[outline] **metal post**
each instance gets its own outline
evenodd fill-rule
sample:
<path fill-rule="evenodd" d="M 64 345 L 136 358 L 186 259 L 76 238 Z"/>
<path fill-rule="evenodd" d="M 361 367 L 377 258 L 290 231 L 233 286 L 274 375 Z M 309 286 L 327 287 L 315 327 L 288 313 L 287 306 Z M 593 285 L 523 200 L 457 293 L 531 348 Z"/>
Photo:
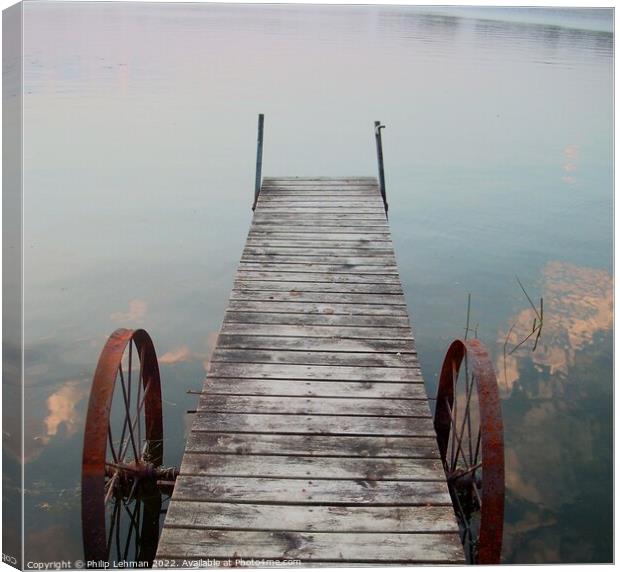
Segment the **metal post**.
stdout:
<path fill-rule="evenodd" d="M 381 121 L 374 121 L 375 129 L 375 134 L 377 153 L 379 176 L 380 190 L 387 218 L 388 208 L 388 204 L 386 198 L 386 191 L 384 170 L 383 155 L 381 133 L 381 129 L 385 128 L 385 125 L 381 125 Z"/>
<path fill-rule="evenodd" d="M 253 212 L 256 207 L 261 187 L 262 177 L 262 162 L 263 140 L 264 114 L 260 113 L 258 117 L 258 126 L 257 149 L 256 168 L 255 191 L 254 202 L 252 208 Z"/>

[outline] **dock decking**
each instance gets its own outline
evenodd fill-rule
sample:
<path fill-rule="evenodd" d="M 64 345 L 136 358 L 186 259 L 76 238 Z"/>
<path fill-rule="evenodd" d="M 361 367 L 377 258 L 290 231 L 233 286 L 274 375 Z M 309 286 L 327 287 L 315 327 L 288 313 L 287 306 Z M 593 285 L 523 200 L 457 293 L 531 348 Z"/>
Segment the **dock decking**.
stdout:
<path fill-rule="evenodd" d="M 209 368 L 158 547 L 157 559 L 165 565 L 182 565 L 184 560 L 268 560 L 299 560 L 305 564 L 343 565 L 348 564 L 464 563 L 464 555 L 440 457 L 378 183 L 375 178 L 286 178 L 265 178 L 226 313 Z"/>

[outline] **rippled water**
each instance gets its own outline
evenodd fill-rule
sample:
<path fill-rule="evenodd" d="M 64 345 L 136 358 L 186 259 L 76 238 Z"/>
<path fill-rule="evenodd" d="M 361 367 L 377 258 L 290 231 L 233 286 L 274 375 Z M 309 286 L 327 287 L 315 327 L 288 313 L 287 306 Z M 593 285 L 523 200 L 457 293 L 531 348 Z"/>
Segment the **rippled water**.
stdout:
<path fill-rule="evenodd" d="M 503 394 L 507 455 L 507 505 L 504 562 L 600 562 L 612 559 L 612 121 L 613 22 L 611 10 L 561 10 L 445 8 L 253 6 L 32 2 L 25 5 L 24 39 L 26 434 L 26 552 L 32 560 L 81 557 L 79 506 L 80 455 L 85 409 L 94 365 L 107 335 L 118 326 L 144 326 L 155 339 L 164 379 L 166 454 L 169 463 L 179 463 L 193 400 L 185 390 L 201 388 L 205 364 L 221 320 L 250 219 L 257 112 L 266 113 L 264 174 L 375 175 L 373 120 L 382 119 L 391 226 L 429 394 L 433 395 L 442 357 L 449 340 L 464 333 L 468 292 L 472 295 L 471 323 L 494 353 Z M 535 352 L 530 342 L 504 360 L 504 342 L 514 345 L 530 332 L 534 314 L 514 278 L 517 274 L 533 299 L 544 298 L 544 330 Z"/>

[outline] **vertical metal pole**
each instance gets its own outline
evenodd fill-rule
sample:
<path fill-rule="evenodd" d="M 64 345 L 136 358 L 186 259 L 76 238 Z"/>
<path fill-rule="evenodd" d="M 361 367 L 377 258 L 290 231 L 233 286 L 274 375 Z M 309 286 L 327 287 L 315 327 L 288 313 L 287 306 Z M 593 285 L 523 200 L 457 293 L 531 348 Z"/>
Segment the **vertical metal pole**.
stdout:
<path fill-rule="evenodd" d="M 258 126 L 257 149 L 256 168 L 255 191 L 254 202 L 252 208 L 253 212 L 256 207 L 261 187 L 262 177 L 262 162 L 263 140 L 264 114 L 260 113 L 258 117 Z"/>
<path fill-rule="evenodd" d="M 374 121 L 375 129 L 375 134 L 377 153 L 379 176 L 380 190 L 387 218 L 388 209 L 388 205 L 386 197 L 386 192 L 384 168 L 381 133 L 381 129 L 385 128 L 385 125 L 381 125 L 381 121 Z"/>

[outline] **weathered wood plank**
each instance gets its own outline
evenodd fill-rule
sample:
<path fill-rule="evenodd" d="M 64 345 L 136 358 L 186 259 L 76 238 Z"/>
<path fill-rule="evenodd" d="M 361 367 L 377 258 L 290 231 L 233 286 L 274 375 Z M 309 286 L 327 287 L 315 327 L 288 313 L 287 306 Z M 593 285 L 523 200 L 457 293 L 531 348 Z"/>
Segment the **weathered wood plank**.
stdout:
<path fill-rule="evenodd" d="M 258 214 L 254 214 L 255 218 L 254 223 L 262 223 L 272 225 L 279 225 L 283 227 L 292 226 L 328 226 L 331 224 L 340 222 L 340 226 L 344 227 L 349 226 L 353 226 L 352 222 L 362 233 L 366 227 L 373 227 L 378 226 L 385 220 L 379 215 L 360 213 L 330 213 L 326 214 L 314 213 L 279 213 L 262 211 Z M 385 233 L 385 226 L 378 229 Z"/>
<path fill-rule="evenodd" d="M 289 414 L 274 415 L 270 414 L 196 413 L 192 427 L 193 431 L 219 432 L 297 434 L 342 435 L 366 435 L 428 437 L 434 437 L 435 433 L 431 418 L 424 417 L 386 417 L 364 416 L 320 416 Z M 330 472 L 324 474 L 333 476 Z"/>
<path fill-rule="evenodd" d="M 284 240 L 264 238 L 249 236 L 246 242 L 247 247 L 258 248 L 296 249 L 312 248 L 347 250 L 347 249 L 365 252 L 369 251 L 374 252 L 392 252 L 391 246 L 391 242 L 387 240 L 361 240 L 353 241 L 321 240 L 320 237 L 307 239 L 292 239 Z"/>
<path fill-rule="evenodd" d="M 305 264 L 313 265 L 318 262 L 326 264 L 341 264 L 351 266 L 363 265 L 382 266 L 396 266 L 396 260 L 394 255 L 378 254 L 369 253 L 366 255 L 360 256 L 341 254 L 332 250 L 331 253 L 310 253 L 306 254 L 302 253 L 285 252 L 265 253 L 255 253 L 243 251 L 241 260 L 246 262 L 253 261 L 260 263 L 269 262 Z"/>
<path fill-rule="evenodd" d="M 407 316 L 406 306 L 394 305 L 386 306 L 369 304 L 343 303 L 296 302 L 274 301 L 249 301 L 230 299 L 229 306 L 229 310 L 286 313 L 294 313 L 307 314 L 311 313 L 322 314 L 328 314 L 380 316 Z"/>
<path fill-rule="evenodd" d="M 320 234 L 335 234 L 339 235 L 346 234 L 353 234 L 362 235 L 368 238 L 382 238 L 375 235 L 391 235 L 389 227 L 385 221 L 379 219 L 375 220 L 347 220 L 335 218 L 330 218 L 323 221 L 317 221 L 314 217 L 310 218 L 297 217 L 295 221 L 286 219 L 274 220 L 272 216 L 265 220 L 254 220 L 249 234 L 268 232 L 276 232 L 287 233 L 291 235 L 301 235 L 309 233 L 318 239 Z"/>
<path fill-rule="evenodd" d="M 287 292 L 293 291 L 306 293 L 310 292 L 352 294 L 379 294 L 386 295 L 395 294 L 404 295 L 400 285 L 390 283 L 386 284 L 382 283 L 369 284 L 343 283 L 299 282 L 279 280 L 261 280 L 237 279 L 232 287 L 236 290 L 274 292 L 272 291 Z M 244 274 L 241 278 L 245 278 Z"/>
<path fill-rule="evenodd" d="M 439 460 L 422 458 L 418 459 L 399 458 L 395 459 L 379 458 L 288 456 L 234 455 L 185 453 L 180 471 L 183 475 L 203 475 L 302 478 L 326 478 L 330 480 L 345 479 L 363 479 L 368 481 L 387 480 L 406 480 L 445 481 L 443 466 Z"/>
<path fill-rule="evenodd" d="M 426 394 L 423 382 L 409 382 L 405 383 L 387 382 L 361 382 L 351 381 L 347 382 L 316 380 L 307 381 L 295 380 L 267 379 L 242 379 L 208 377 L 202 390 L 208 394 L 286 396 L 335 397 L 346 397 L 370 399 L 426 399 Z"/>
<path fill-rule="evenodd" d="M 278 282 L 297 282 L 331 284 L 375 284 L 396 285 L 401 288 L 398 274 L 380 275 L 359 275 L 348 273 L 341 274 L 337 273 L 300 271 L 296 272 L 287 271 L 281 272 L 271 270 L 249 269 L 238 270 L 236 277 L 237 280 L 266 280 Z"/>
<path fill-rule="evenodd" d="M 208 376 L 220 377 L 270 379 L 332 380 L 347 381 L 366 381 L 377 382 L 384 381 L 405 382 L 409 381 L 418 382 L 422 381 L 421 373 L 419 369 L 410 366 L 401 368 L 393 367 L 359 367 L 328 365 L 300 365 L 261 363 L 253 364 L 251 368 L 245 363 L 240 364 L 212 361 L 209 366 Z"/>
<path fill-rule="evenodd" d="M 201 412 L 234 413 L 296 414 L 303 415 L 344 415 L 351 416 L 355 415 L 389 417 L 430 417 L 430 411 L 426 400 L 366 399 L 344 398 L 287 397 L 251 396 L 239 396 L 203 394 L 200 398 L 197 410 Z"/>
<path fill-rule="evenodd" d="M 228 309 L 225 315 L 225 322 L 229 323 L 294 325 L 303 326 L 309 325 L 316 326 L 375 327 L 405 328 L 409 327 L 409 320 L 407 316 L 367 316 L 328 314 L 314 314 L 302 313 L 239 311 Z"/>
<path fill-rule="evenodd" d="M 242 364 L 283 364 L 344 366 L 396 368 L 405 369 L 409 366 L 418 365 L 417 355 L 410 353 L 347 352 L 319 351 L 273 350 L 247 349 L 228 349 L 218 346 L 214 351 L 211 357 L 211 363 L 222 362 Z"/>
<path fill-rule="evenodd" d="M 295 337 L 277 336 L 261 336 L 256 334 L 250 335 L 220 333 L 218 340 L 218 347 L 225 349 L 257 349 L 280 350 L 317 351 L 350 352 L 406 353 L 416 353 L 412 339 L 396 340 L 354 338 L 353 339 L 336 336 L 329 338 L 308 337 L 304 335 Z"/>
<path fill-rule="evenodd" d="M 365 327 L 323 326 L 300 325 L 266 324 L 241 324 L 233 322 L 224 322 L 220 333 L 230 335 L 241 335 L 303 337 L 307 340 L 311 338 L 334 338 L 352 340 L 414 340 L 410 328 Z"/>
<path fill-rule="evenodd" d="M 371 203 L 374 206 L 383 206 L 382 200 L 375 191 L 369 190 L 327 190 L 323 191 L 312 189 L 307 190 L 287 191 L 278 190 L 278 191 L 264 193 L 259 199 L 259 204 L 279 202 L 290 203 L 294 203 L 298 201 L 307 202 L 319 202 L 323 204 L 334 202 L 339 202 L 343 203 L 349 200 L 356 203 L 365 202 Z"/>
<path fill-rule="evenodd" d="M 294 287 L 286 291 L 239 289 L 234 287 L 229 298 L 233 300 L 276 302 L 303 302 L 329 304 L 335 303 L 350 304 L 364 304 L 406 307 L 404 295 L 400 293 L 381 293 L 377 294 L 358 292 L 352 292 L 342 293 L 305 291 L 299 288 Z"/>
<path fill-rule="evenodd" d="M 366 249 L 339 247 L 338 248 L 330 246 L 322 248 L 318 247 L 295 246 L 292 242 L 285 246 L 267 247 L 248 245 L 244 248 L 242 256 L 295 256 L 312 257 L 316 256 L 325 257 L 350 257 L 354 258 L 359 257 L 366 258 L 371 257 L 378 258 L 382 260 L 388 259 L 392 261 L 395 258 L 389 249 Z"/>
<path fill-rule="evenodd" d="M 431 437 L 378 437 L 307 435 L 292 435 L 237 433 L 218 433 L 190 432 L 187 440 L 186 451 L 196 453 L 208 453 L 258 455 L 315 456 L 340 458 L 353 456 L 364 457 L 412 458 L 437 458 L 438 452 L 436 440 Z M 282 497 L 281 502 L 287 502 L 286 497 Z"/>
<path fill-rule="evenodd" d="M 178 478 L 174 491 L 174 499 L 197 500 L 241 503 L 252 502 L 274 503 L 283 502 L 307 505 L 321 505 L 408 506 L 426 504 L 452 506 L 451 501 L 445 481 L 367 481 L 363 479 L 340 480 L 239 477 L 223 477 L 211 476 L 207 478 L 183 475 Z"/>
<path fill-rule="evenodd" d="M 370 275 L 379 275 L 383 276 L 388 275 L 398 276 L 398 270 L 396 265 L 387 265 L 383 266 L 369 265 L 357 265 L 349 263 L 329 264 L 320 264 L 318 262 L 308 262 L 292 263 L 265 261 L 261 262 L 257 261 L 253 262 L 242 260 L 239 265 L 239 270 L 244 271 L 263 271 L 270 270 L 278 272 L 283 272 L 288 271 L 295 272 L 347 274 Z"/>
<path fill-rule="evenodd" d="M 293 225 L 255 224 L 249 234 L 247 238 L 263 238 L 294 241 L 307 239 L 348 241 L 375 240 L 391 241 L 390 234 L 386 232 L 387 227 L 383 225 L 377 225 L 365 228 L 358 226 L 344 226 L 336 222 L 332 225 L 322 225 L 318 226 L 314 223 L 309 222 L 305 224 L 301 222 Z"/>
<path fill-rule="evenodd" d="M 323 197 L 310 200 L 306 197 L 294 197 L 290 196 L 283 198 L 273 196 L 260 199 L 258 204 L 265 209 L 278 208 L 286 209 L 287 211 L 301 209 L 337 209 L 338 211 L 344 209 L 350 212 L 357 212 L 359 208 L 373 210 L 384 207 L 381 199 L 368 197 L 346 197 L 346 199 L 325 198 Z"/>
<path fill-rule="evenodd" d="M 458 528 L 454 520 L 452 507 L 438 507 L 428 506 L 405 507 L 395 511 L 393 507 L 348 507 L 336 506 L 310 507 L 306 505 L 278 505 L 219 503 L 177 501 L 168 511 L 167 524 L 174 527 L 225 530 L 285 530 L 293 532 L 349 532 L 353 530 L 359 532 L 433 532 L 458 533 Z"/>
<path fill-rule="evenodd" d="M 272 559 L 327 560 L 353 562 L 370 560 L 379 562 L 386 561 L 430 563 L 446 563 L 463 562 L 463 551 L 458 534 L 438 533 L 395 534 L 391 533 L 307 533 L 272 531 L 212 531 L 203 529 L 167 528 L 161 538 L 158 553 L 159 558 L 228 558 L 235 554 L 235 558 Z"/>

